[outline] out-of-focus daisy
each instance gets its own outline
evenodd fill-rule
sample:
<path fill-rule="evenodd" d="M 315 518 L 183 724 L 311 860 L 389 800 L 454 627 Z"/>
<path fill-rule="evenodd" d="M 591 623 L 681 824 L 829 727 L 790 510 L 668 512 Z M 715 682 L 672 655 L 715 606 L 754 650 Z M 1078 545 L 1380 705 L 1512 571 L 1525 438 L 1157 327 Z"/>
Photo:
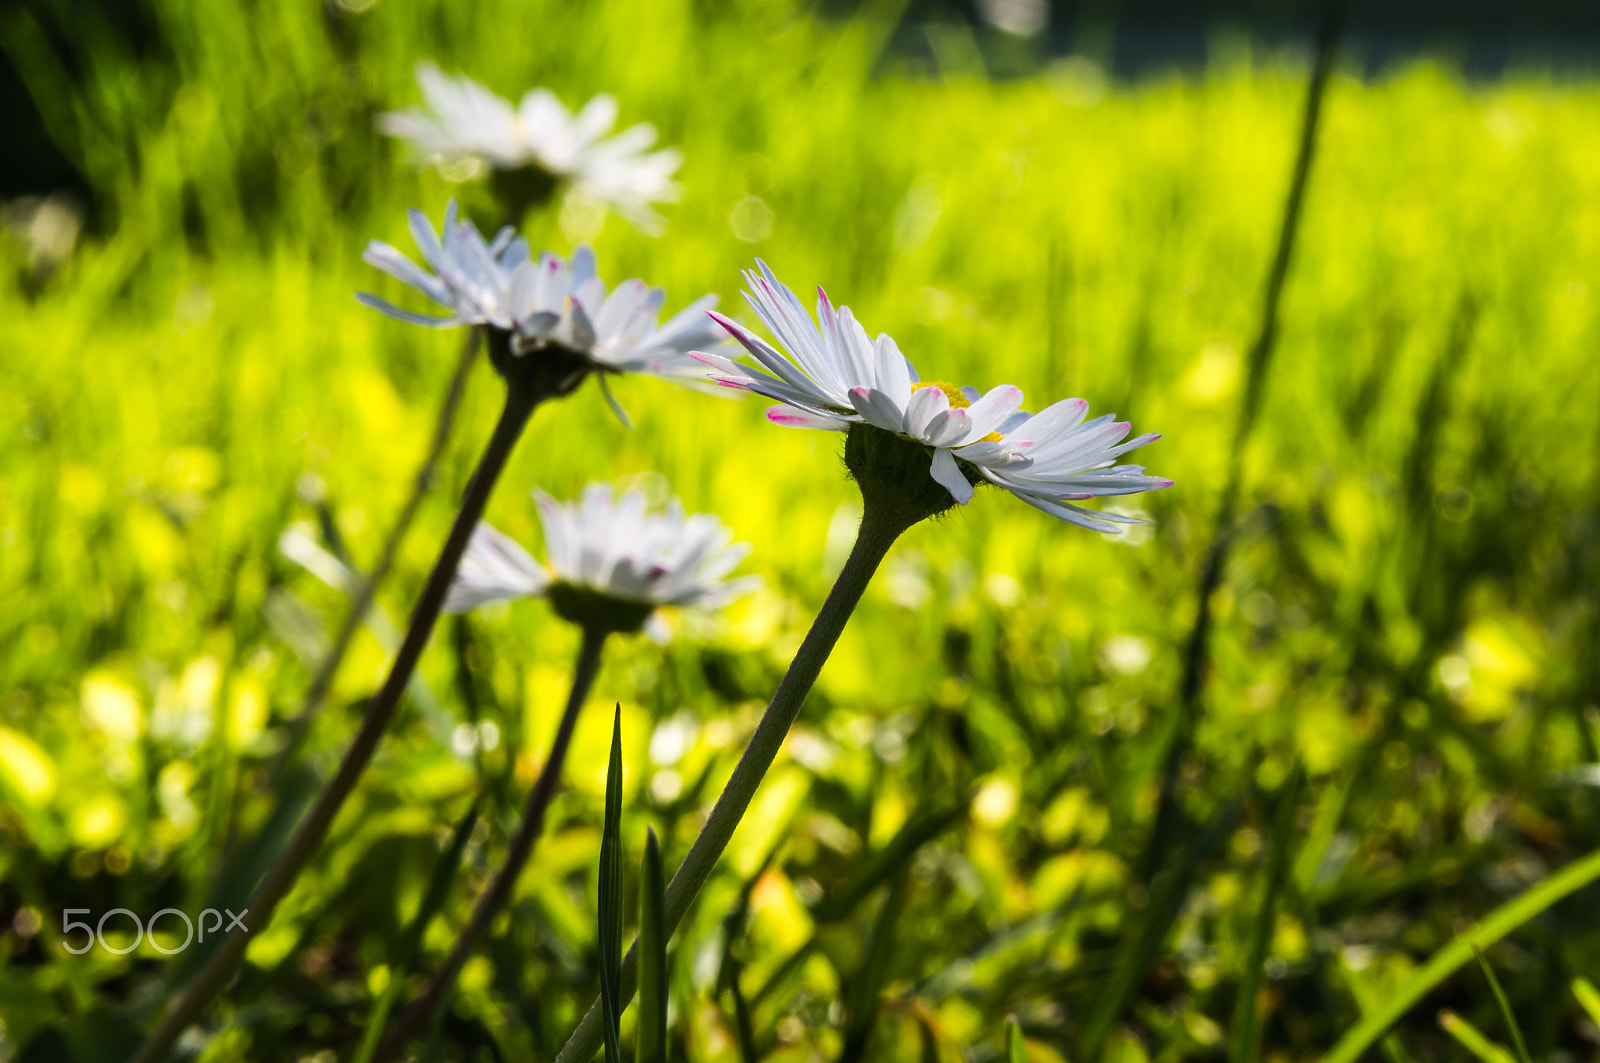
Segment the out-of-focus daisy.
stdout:
<path fill-rule="evenodd" d="M 407 142 L 422 157 L 445 163 L 476 160 L 501 171 L 534 168 L 588 200 L 607 206 L 645 232 L 658 232 L 663 222 L 651 204 L 678 200 L 682 189 L 672 180 L 682 161 L 681 153 L 673 148 L 651 150 L 658 135 L 650 124 L 638 124 L 611 136 L 618 112 L 618 102 L 609 94 L 596 95 L 574 114 L 548 89 L 538 87 L 526 93 L 516 106 L 469 77 L 448 75 L 428 61 L 416 67 L 416 77 L 427 107 L 385 113 L 379 119 L 379 130 Z"/>
<path fill-rule="evenodd" d="M 609 630 L 629 631 L 645 627 L 653 638 L 664 638 L 667 630 L 657 611 L 663 606 L 714 609 L 758 587 L 760 577 L 727 578 L 749 553 L 748 544 L 733 543 L 731 532 L 712 514 L 687 515 L 675 497 L 659 510 L 651 510 L 643 492 L 632 488 L 617 495 L 608 483 L 589 484 L 578 501 L 564 503 L 535 488 L 534 493 L 544 534 L 547 563 L 541 566 L 518 542 L 483 522 L 476 527 L 446 600 L 445 612 L 459 613 L 488 604 L 532 596 L 545 596 L 566 620 Z"/>
<path fill-rule="evenodd" d="M 533 260 L 527 242 L 508 225 L 487 243 L 471 221 L 459 220 L 454 200 L 446 208 L 442 234 L 436 234 L 425 214 L 413 208 L 409 213 L 410 232 L 428 268 L 424 269 L 388 243 L 371 241 L 363 256 L 365 261 L 430 298 L 449 313 L 432 316 L 403 309 L 367 292 L 357 292 L 359 302 L 406 323 L 438 328 L 483 324 L 504 333 L 510 357 L 521 358 L 555 347 L 604 372 L 647 373 L 693 384 L 705 382 L 708 373 L 689 351 L 726 342 L 726 332 L 706 313 L 718 303 L 716 294 L 703 295 L 663 323 L 658 322 L 665 299 L 665 290 L 631 278 L 609 292 L 597 274 L 595 254 L 583 245 L 567 259 L 546 251 Z M 607 389 L 606 396 L 626 422 Z"/>
<path fill-rule="evenodd" d="M 881 333 L 873 342 L 846 306 L 836 310 L 819 287 L 815 324 L 793 293 L 758 259 L 759 272 L 745 271 L 747 301 L 783 347 L 781 351 L 724 316 L 712 314 L 746 349 L 762 368 L 751 367 L 712 351 L 694 355 L 713 369 L 720 384 L 780 400 L 766 415 L 773 423 L 798 428 L 845 430 L 862 423 L 923 445 L 930 453 L 929 474 L 961 505 L 971 501 L 976 483 L 991 482 L 1053 516 L 1090 529 L 1114 532 L 1138 520 L 1118 514 L 1094 512 L 1073 504 L 1100 495 L 1121 495 L 1173 486 L 1170 480 L 1144 474 L 1144 466 L 1114 464 L 1119 456 L 1160 438 L 1153 433 L 1126 440 L 1131 425 L 1107 415 L 1086 422 L 1087 401 L 1069 398 L 1033 415 L 1021 409 L 1022 391 L 1005 384 L 985 392 L 941 382 L 923 382 L 890 336 Z"/>

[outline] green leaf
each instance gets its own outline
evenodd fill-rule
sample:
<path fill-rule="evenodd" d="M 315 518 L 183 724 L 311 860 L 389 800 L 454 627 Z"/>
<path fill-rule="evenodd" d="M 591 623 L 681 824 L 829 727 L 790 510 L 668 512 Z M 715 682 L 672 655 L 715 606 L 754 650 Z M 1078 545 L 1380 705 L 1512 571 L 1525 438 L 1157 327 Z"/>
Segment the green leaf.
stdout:
<path fill-rule="evenodd" d="M 638 942 L 639 981 L 635 1063 L 667 1063 L 667 938 L 664 908 L 665 887 L 658 842 L 653 829 L 647 829 L 646 845 L 641 867 L 640 888 L 640 916 Z"/>
<path fill-rule="evenodd" d="M 1450 1010 L 1440 1010 L 1438 1017 L 1439 1025 L 1475 1057 L 1484 1063 L 1515 1063 L 1509 1052 L 1493 1042 L 1467 1020 Z"/>
<path fill-rule="evenodd" d="M 1008 1017 L 1006 1022 L 1007 1054 L 1007 1063 L 1027 1063 L 1025 1051 L 1023 1034 L 1018 1019 L 1014 1015 Z"/>
<path fill-rule="evenodd" d="M 1511 1035 L 1517 1058 L 1521 1063 L 1531 1063 L 1526 1044 L 1509 1002 L 1502 987 L 1479 947 L 1474 944 L 1472 949 L 1478 963 L 1484 974 Z"/>
<path fill-rule="evenodd" d="M 385 1030 L 388 1018 L 411 971 L 425 931 L 447 898 L 467 844 L 478 821 L 479 799 L 475 799 L 455 826 L 449 846 L 438 858 L 418 908 L 407 928 L 393 959 L 389 981 L 372 1011 L 362 1043 L 352 1063 L 369 1063 Z"/>
<path fill-rule="evenodd" d="M 623 927 L 621 817 L 622 774 L 620 734 L 620 702 L 616 706 L 606 786 L 605 811 L 600 855 L 598 932 L 601 974 L 601 996 L 605 1019 L 604 1026 L 606 1063 L 621 1063 L 620 1034 L 620 1019 L 623 1006 L 620 989 L 621 941 Z"/>
<path fill-rule="evenodd" d="M 1531 887 L 1494 910 L 1483 920 L 1438 952 L 1421 968 L 1389 994 L 1384 1005 L 1367 1015 L 1339 1041 L 1324 1059 L 1322 1063 L 1355 1063 L 1378 1038 L 1425 995 L 1471 959 L 1473 948 L 1491 945 L 1567 896 L 1600 878 L 1600 849 Z"/>

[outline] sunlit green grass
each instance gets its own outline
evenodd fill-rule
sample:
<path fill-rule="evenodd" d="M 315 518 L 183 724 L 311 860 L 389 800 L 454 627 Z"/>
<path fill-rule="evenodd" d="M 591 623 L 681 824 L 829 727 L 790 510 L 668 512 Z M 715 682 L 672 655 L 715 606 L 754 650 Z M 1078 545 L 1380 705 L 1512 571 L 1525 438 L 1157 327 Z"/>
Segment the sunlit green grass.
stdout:
<path fill-rule="evenodd" d="M 1163 876 L 1193 876 L 1159 957 L 1110 1024 L 1115 1058 L 1221 1058 L 1269 865 L 1276 792 L 1298 767 L 1305 772 L 1263 991 L 1262 1058 L 1314 1058 L 1458 930 L 1596 843 L 1595 800 L 1557 775 L 1600 758 L 1596 603 L 1600 89 L 1526 76 L 1475 86 L 1424 62 L 1370 82 L 1334 77 L 1260 420 L 1247 448 L 1243 525 L 1219 595 L 1204 713 L 1176 778 L 1200 853 L 1146 853 L 1162 740 L 1168 732 L 1291 162 L 1306 69 L 1276 56 L 1223 57 L 1205 73 L 1091 91 L 1067 72 L 1002 83 L 902 73 L 880 18 L 830 24 L 766 6 L 381 3 L 368 10 L 154 3 L 170 61 L 134 57 L 85 27 L 90 76 L 75 87 L 19 17 L 3 35 L 65 149 L 94 181 L 100 226 L 55 277 L 30 278 L 14 242 L 0 300 L 0 911 L 33 910 L 0 941 L 0 1015 L 11 1047 L 102 1005 L 146 1021 L 169 963 L 156 953 L 67 955 L 56 940 L 64 907 L 194 910 L 285 794 L 265 773 L 309 678 L 285 615 L 338 621 L 342 598 L 276 553 L 279 533 L 316 515 L 295 489 L 312 472 L 356 561 L 370 565 L 410 486 L 462 336 L 411 329 L 358 307 L 354 289 L 403 296 L 358 257 L 369 238 L 405 246 L 404 207 L 440 214 L 452 194 L 488 218 L 487 193 L 413 168 L 371 129 L 376 111 L 415 102 L 411 63 L 428 56 L 510 93 L 548 83 L 570 104 L 603 89 L 685 151 L 684 195 L 662 240 L 552 209 L 525 220 L 532 242 L 561 251 L 592 235 L 607 280 L 636 275 L 667 286 L 669 311 L 710 289 L 738 313 L 739 270 L 759 254 L 802 296 L 816 283 L 902 347 L 928 379 L 1023 386 L 1032 408 L 1075 394 L 1166 436 L 1139 457 L 1179 486 L 1134 500 L 1155 522 L 1129 545 L 1059 524 L 998 492 L 906 536 L 867 596 L 724 866 L 675 940 L 675 1032 L 694 1061 L 738 1058 L 731 999 L 715 985 L 725 951 L 737 959 L 747 999 L 800 947 L 813 951 L 753 1006 L 758 1044 L 775 1060 L 837 1055 L 883 888 L 841 913 L 837 900 L 908 820 L 963 809 L 914 855 L 871 1059 L 997 1058 L 1007 1013 L 1019 1015 L 1034 1059 L 1075 1058 Z M 673 646 L 615 645 L 569 759 L 569 783 L 511 914 L 466 971 L 446 1042 L 455 1059 L 491 1038 L 513 1058 L 550 1058 L 597 990 L 594 886 L 610 703 L 622 702 L 631 868 L 653 823 L 675 867 L 843 558 L 857 504 L 832 436 L 771 427 L 760 408 L 637 378 L 616 385 L 637 426 L 625 432 L 593 388 L 537 415 L 488 511 L 495 525 L 536 543 L 529 486 L 569 496 L 591 479 L 646 476 L 734 527 L 768 587 L 710 622 L 679 616 Z M 207 1059 L 283 1059 L 352 1049 L 443 838 L 480 785 L 480 763 L 451 753 L 419 712 L 407 711 L 316 865 L 248 954 L 253 966 L 210 1028 Z M 502 739 L 480 762 L 495 802 L 425 952 L 441 956 L 499 850 L 553 731 L 577 637 L 535 602 L 443 626 L 421 669 L 448 718 L 497 720 Z M 1556 907 L 1491 953 L 1537 1058 L 1592 1051 L 1568 982 L 1600 971 L 1591 896 Z M 499 384 L 479 365 L 438 485 L 379 600 L 398 623 L 409 610 L 498 407 Z M 1392 1058 L 1449 1059 L 1457 1047 L 1433 1019 L 1447 1005 L 1505 1044 L 1493 998 L 1468 969 L 1403 1019 Z M 337 755 L 386 663 L 379 641 L 363 635 L 312 733 L 318 766 Z M 694 737 L 681 761 L 653 762 L 650 736 L 669 718 Z M 725 942 L 722 920 L 756 873 L 747 926 Z"/>

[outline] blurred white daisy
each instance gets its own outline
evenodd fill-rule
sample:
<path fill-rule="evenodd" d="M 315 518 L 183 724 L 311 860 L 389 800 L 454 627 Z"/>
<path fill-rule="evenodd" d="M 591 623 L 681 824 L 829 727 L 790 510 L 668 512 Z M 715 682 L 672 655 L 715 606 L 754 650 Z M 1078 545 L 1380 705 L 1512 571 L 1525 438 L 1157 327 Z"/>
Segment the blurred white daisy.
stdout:
<path fill-rule="evenodd" d="M 662 509 L 652 511 L 643 492 L 633 488 L 616 495 L 610 484 L 593 483 L 576 502 L 561 503 L 537 488 L 533 491 L 543 529 L 547 562 L 542 566 L 514 540 L 483 522 L 476 526 L 443 608 L 451 614 L 528 596 L 545 596 L 563 617 L 579 624 L 597 623 L 615 630 L 635 630 L 642 626 L 658 640 L 667 631 L 657 611 L 662 606 L 715 609 L 761 585 L 760 577 L 727 578 L 749 553 L 749 544 L 731 543 L 732 533 L 712 514 L 685 515 L 681 502 L 672 497 Z"/>
<path fill-rule="evenodd" d="M 612 209 L 644 232 L 658 232 L 663 222 L 651 204 L 678 200 L 682 188 L 672 179 L 682 162 L 681 152 L 672 148 L 651 151 L 658 135 L 652 125 L 638 124 L 610 137 L 618 112 L 617 100 L 607 94 L 596 95 L 574 114 L 547 88 L 532 89 L 515 105 L 468 77 L 447 75 L 431 62 L 418 63 L 415 75 L 427 107 L 384 113 L 379 119 L 379 130 L 407 142 L 419 155 L 445 164 L 477 159 L 498 170 L 538 169 L 584 198 Z"/>
<path fill-rule="evenodd" d="M 438 328 L 485 324 L 509 334 L 511 354 L 519 357 L 553 345 L 579 356 L 599 370 L 623 373 L 645 373 L 693 384 L 706 382 L 708 374 L 690 350 L 727 343 L 727 333 L 705 313 L 717 304 L 716 294 L 703 295 L 662 324 L 658 323 L 666 292 L 634 278 L 609 291 L 597 275 L 594 251 L 582 245 L 567 259 L 546 251 L 532 260 L 527 242 L 508 225 L 487 243 L 472 222 L 459 220 L 453 199 L 446 209 L 442 234 L 436 234 L 425 214 L 413 208 L 409 213 L 409 229 L 428 269 L 422 268 L 387 242 L 371 241 L 362 259 L 423 294 L 449 312 L 434 316 L 402 309 L 371 293 L 357 292 L 358 301 L 393 318 L 416 325 Z"/>
<path fill-rule="evenodd" d="M 761 393 L 784 404 L 767 410 L 767 419 L 784 426 L 845 431 L 853 424 L 867 424 L 918 443 L 930 449 L 930 475 L 961 505 L 972 499 L 974 481 L 988 480 L 1053 516 L 1093 530 L 1116 532 L 1119 524 L 1139 523 L 1136 518 L 1084 509 L 1071 503 L 1102 495 L 1121 495 L 1173 486 L 1171 480 L 1145 475 L 1143 466 L 1114 465 L 1116 457 L 1160 438 L 1152 433 L 1123 442 L 1131 426 L 1108 415 L 1086 422 L 1087 401 L 1076 399 L 1061 401 L 1034 415 L 1022 410 L 1022 392 L 1007 384 L 983 392 L 942 382 L 923 382 L 889 335 L 881 334 L 872 342 L 846 306 L 835 310 L 819 287 L 815 325 L 793 293 L 758 259 L 759 272 L 745 271 L 747 301 L 785 349 L 779 350 L 724 316 L 713 314 L 763 368 L 754 368 L 714 352 L 695 352 L 724 386 Z"/>

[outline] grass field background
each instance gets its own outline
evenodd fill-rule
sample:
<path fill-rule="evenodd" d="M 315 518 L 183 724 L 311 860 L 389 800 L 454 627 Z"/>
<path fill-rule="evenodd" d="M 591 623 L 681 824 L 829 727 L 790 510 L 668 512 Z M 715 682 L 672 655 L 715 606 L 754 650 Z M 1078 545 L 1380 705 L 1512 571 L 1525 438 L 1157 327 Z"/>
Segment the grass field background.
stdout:
<path fill-rule="evenodd" d="M 535 248 L 594 240 L 604 277 L 665 284 L 671 311 L 708 289 L 745 318 L 737 273 L 759 255 L 802 294 L 816 284 L 897 341 L 927 379 L 1023 386 L 1032 409 L 1072 395 L 1166 435 L 1139 457 L 1179 486 L 1132 499 L 1154 522 L 1122 543 L 1060 524 L 996 491 L 904 538 L 853 620 L 732 851 L 675 941 L 674 1035 L 691 1061 L 741 1058 L 730 974 L 738 979 L 762 1059 L 995 1059 L 1008 1013 L 1021 1019 L 1031 1060 L 1316 1059 L 1459 932 L 1600 842 L 1593 764 L 1600 760 L 1600 428 L 1600 86 L 1526 74 L 1474 85 L 1425 60 L 1368 80 L 1334 74 L 1260 415 L 1246 445 L 1238 531 L 1218 594 L 1199 715 L 1182 712 L 1179 688 L 1293 157 L 1308 63 L 1224 42 L 1206 71 L 1107 85 L 1082 61 L 991 83 L 967 30 L 933 29 L 938 76 L 904 70 L 885 48 L 892 11 L 822 22 L 780 4 L 554 4 L 198 5 L 151 0 L 159 48 L 10 9 L 0 36 L 60 144 L 93 184 L 92 225 L 69 261 L 45 277 L 14 234 L 0 251 L 0 913 L 0 1058 L 25 1058 L 148 1022 L 179 959 L 62 950 L 62 909 L 200 910 L 214 882 L 261 853 L 270 816 L 332 765 L 387 664 L 381 636 L 361 635 L 288 783 L 268 776 L 343 597 L 278 553 L 279 534 L 298 521 L 320 538 L 308 473 L 353 558 L 369 566 L 408 491 L 463 336 L 408 328 L 357 306 L 353 290 L 402 295 L 358 257 L 373 237 L 407 248 L 404 208 L 493 210 L 483 188 L 414 168 L 372 128 L 378 111 L 415 102 L 412 64 L 429 56 L 511 95 L 545 83 L 571 105 L 601 90 L 684 151 L 684 194 L 660 240 L 568 209 L 525 219 Z M 510 912 L 464 974 L 439 1058 L 550 1059 L 597 990 L 594 875 L 610 703 L 623 708 L 630 862 L 652 823 L 675 867 L 841 563 L 859 506 L 832 435 L 773 428 L 761 408 L 634 378 L 614 385 L 637 427 L 623 430 L 592 386 L 537 415 L 488 510 L 496 526 L 536 544 L 530 486 L 568 497 L 590 480 L 637 478 L 729 523 L 767 587 L 712 620 L 678 616 L 674 643 L 615 642 L 569 761 L 568 786 Z M 482 788 L 490 811 L 425 948 L 437 960 L 498 856 L 554 729 L 577 636 L 536 601 L 442 625 L 421 669 L 432 695 L 406 709 L 317 863 L 250 949 L 248 971 L 191 1046 L 206 1060 L 347 1059 L 449 827 Z M 1600 973 L 1593 889 L 1546 909 L 1488 952 L 1535 1059 L 1592 1059 L 1600 1033 L 1570 983 Z M 437 483 L 378 602 L 402 625 L 499 405 L 500 383 L 479 363 Z M 1463 1058 L 1435 1016 L 1447 1007 L 1509 1046 L 1489 985 L 1469 965 L 1406 1013 L 1380 1052 L 1392 1061 Z M 451 749 L 459 723 L 493 721 L 494 749 Z M 1179 829 L 1153 831 L 1165 777 Z"/>

